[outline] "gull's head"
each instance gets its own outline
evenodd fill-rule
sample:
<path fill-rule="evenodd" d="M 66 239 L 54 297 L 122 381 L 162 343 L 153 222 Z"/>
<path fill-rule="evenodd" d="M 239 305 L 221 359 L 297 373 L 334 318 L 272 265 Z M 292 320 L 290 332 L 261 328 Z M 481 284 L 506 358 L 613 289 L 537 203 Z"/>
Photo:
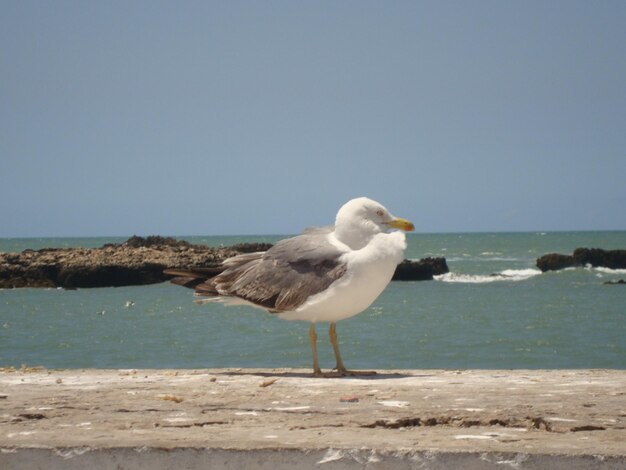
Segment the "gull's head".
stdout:
<path fill-rule="evenodd" d="M 337 214 L 335 225 L 335 233 L 338 239 L 345 243 L 354 249 L 358 249 L 366 245 L 373 236 L 379 233 L 384 232 L 390 229 L 397 229 L 405 231 L 410 231 L 414 230 L 414 225 L 409 221 L 405 219 L 393 216 L 383 205 L 371 199 L 364 197 L 360 197 L 349 201 L 341 207 Z"/>

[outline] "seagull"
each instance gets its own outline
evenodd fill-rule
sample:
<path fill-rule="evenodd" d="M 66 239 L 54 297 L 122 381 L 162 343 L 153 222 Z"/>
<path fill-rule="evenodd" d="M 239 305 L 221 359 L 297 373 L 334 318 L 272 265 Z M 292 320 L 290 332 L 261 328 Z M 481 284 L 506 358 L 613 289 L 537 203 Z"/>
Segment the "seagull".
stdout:
<path fill-rule="evenodd" d="M 390 281 L 398 264 L 403 260 L 406 243 L 405 231 L 414 231 L 414 225 L 406 219 L 393 216 L 382 204 L 363 196 L 346 202 L 337 213 L 334 226 L 308 229 L 294 237 L 282 240 L 265 252 L 246 253 L 226 259 L 223 263 L 224 270 L 216 276 L 207 279 L 207 271 L 170 269 L 164 273 L 175 276 L 173 283 L 195 288 L 196 295 L 206 297 L 206 301 L 219 301 L 229 305 L 248 305 L 261 308 L 285 320 L 297 320 L 309 322 L 309 336 L 312 355 L 314 376 L 347 376 L 373 374 L 374 372 L 348 370 L 341 359 L 335 323 L 356 315 L 367 309 L 383 291 Z M 318 361 L 316 323 L 329 322 L 329 337 L 336 360 L 335 372 L 323 373 Z"/>

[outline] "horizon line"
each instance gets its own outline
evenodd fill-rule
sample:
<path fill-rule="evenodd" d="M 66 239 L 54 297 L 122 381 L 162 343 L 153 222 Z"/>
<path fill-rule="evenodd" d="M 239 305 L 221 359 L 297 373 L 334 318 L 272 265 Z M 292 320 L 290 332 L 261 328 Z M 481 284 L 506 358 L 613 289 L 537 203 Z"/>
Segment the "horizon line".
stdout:
<path fill-rule="evenodd" d="M 146 237 L 155 236 L 178 238 L 217 237 L 290 237 L 298 235 L 303 232 L 296 233 L 262 233 L 198 234 L 137 234 L 139 233 L 116 235 L 109 234 L 101 235 L 38 235 L 16 236 L 0 236 L 0 240 L 31 239 L 45 239 L 64 238 L 68 239 L 73 238 L 93 239 L 102 238 L 130 238 L 134 236 Z M 536 234 L 561 233 L 586 233 L 609 232 L 626 232 L 626 229 L 572 229 L 540 230 L 477 230 L 455 231 L 435 231 L 431 232 L 427 231 L 422 232 L 418 231 L 406 233 L 407 236 L 431 235 L 451 235 L 474 234 Z"/>

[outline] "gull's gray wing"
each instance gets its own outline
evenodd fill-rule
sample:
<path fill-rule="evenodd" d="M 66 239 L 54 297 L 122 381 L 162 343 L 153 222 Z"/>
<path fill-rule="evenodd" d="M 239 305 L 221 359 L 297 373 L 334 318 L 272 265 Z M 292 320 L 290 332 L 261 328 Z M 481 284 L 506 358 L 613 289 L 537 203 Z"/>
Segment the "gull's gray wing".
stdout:
<path fill-rule="evenodd" d="M 315 232 L 301 235 L 281 241 L 264 253 L 256 253 L 237 256 L 225 261 L 226 270 L 217 276 L 197 286 L 196 293 L 203 295 L 214 295 L 238 297 L 274 312 L 282 312 L 295 310 L 311 296 L 323 291 L 346 273 L 346 264 L 340 260 L 343 252 L 328 241 L 327 233 Z"/>
<path fill-rule="evenodd" d="M 326 234 L 330 233 L 334 231 L 334 225 L 328 225 L 326 226 L 313 226 L 305 228 L 302 232 L 302 234 Z"/>

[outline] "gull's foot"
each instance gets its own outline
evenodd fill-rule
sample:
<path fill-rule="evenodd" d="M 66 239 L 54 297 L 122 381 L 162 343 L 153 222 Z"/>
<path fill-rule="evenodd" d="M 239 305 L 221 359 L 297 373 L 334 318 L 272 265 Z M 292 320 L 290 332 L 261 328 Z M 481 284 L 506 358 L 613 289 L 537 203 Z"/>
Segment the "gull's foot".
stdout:
<path fill-rule="evenodd" d="M 340 372 L 343 376 L 370 376 L 377 375 L 377 371 L 359 371 L 349 370 L 345 370 Z"/>
<path fill-rule="evenodd" d="M 368 376 L 372 376 L 377 374 L 377 372 L 375 371 L 364 371 L 348 370 L 344 368 L 337 368 L 332 371 L 338 375 L 336 376 L 343 377 L 349 377 Z"/>
<path fill-rule="evenodd" d="M 330 378 L 351 377 L 368 376 L 372 376 L 377 375 L 377 371 L 356 371 L 344 369 L 334 369 L 328 372 L 323 372 L 320 370 L 312 372 L 314 377 L 323 378 Z"/>
<path fill-rule="evenodd" d="M 317 378 L 336 378 L 343 377 L 346 375 L 344 374 L 340 374 L 339 372 L 335 371 L 324 372 L 320 371 L 314 371 L 312 375 Z"/>

